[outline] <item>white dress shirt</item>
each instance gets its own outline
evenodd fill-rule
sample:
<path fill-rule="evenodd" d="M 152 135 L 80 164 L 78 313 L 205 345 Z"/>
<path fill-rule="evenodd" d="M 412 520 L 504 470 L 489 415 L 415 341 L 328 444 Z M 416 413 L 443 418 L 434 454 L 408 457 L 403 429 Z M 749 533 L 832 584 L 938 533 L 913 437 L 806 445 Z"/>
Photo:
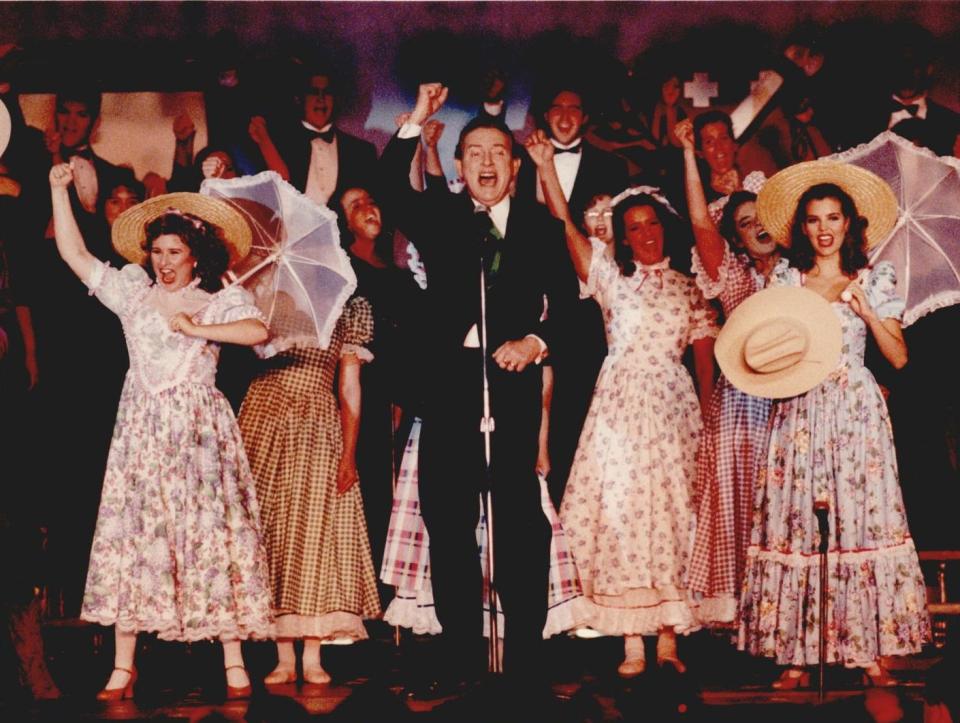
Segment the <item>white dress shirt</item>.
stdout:
<path fill-rule="evenodd" d="M 304 195 L 320 205 L 326 205 L 335 190 L 338 172 L 338 157 L 336 135 L 331 143 L 327 143 L 319 138 L 314 138 L 311 142 L 311 155 Z M 319 129 L 306 121 L 301 121 L 304 127 L 314 132 L 324 133 L 332 129 L 332 122 Z"/>

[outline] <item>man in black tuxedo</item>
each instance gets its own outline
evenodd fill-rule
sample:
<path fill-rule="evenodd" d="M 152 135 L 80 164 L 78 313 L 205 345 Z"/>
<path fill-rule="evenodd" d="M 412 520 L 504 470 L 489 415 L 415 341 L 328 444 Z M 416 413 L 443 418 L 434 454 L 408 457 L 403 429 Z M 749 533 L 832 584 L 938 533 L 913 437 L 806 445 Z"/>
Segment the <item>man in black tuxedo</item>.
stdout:
<path fill-rule="evenodd" d="M 300 122 L 277 137 L 276 144 L 268 132 L 266 122 L 261 116 L 254 117 L 250 124 L 250 135 L 260 148 L 268 168 L 276 171 L 309 198 L 337 212 L 341 212 L 340 199 L 346 190 L 352 188 L 374 188 L 377 168 L 376 148 L 370 143 L 340 130 L 335 124 L 335 115 L 338 105 L 338 92 L 331 74 L 324 69 L 306 71 L 302 90 L 297 100 L 303 113 Z"/>
<path fill-rule="evenodd" d="M 542 631 L 546 617 L 550 527 L 542 511 L 536 469 L 541 410 L 541 358 L 556 353 L 556 331 L 576 297 L 576 281 L 565 247 L 563 229 L 540 204 L 508 195 L 519 166 L 510 131 L 497 119 L 477 118 L 465 127 L 458 142 L 456 166 L 467 191 L 461 194 L 416 193 L 407 179 L 422 124 L 443 105 L 447 91 L 440 83 L 422 84 L 412 116 L 388 145 L 381 159 L 388 212 L 405 235 L 414 240 L 427 268 L 428 341 L 418 350 L 432 385 L 427 394 L 420 448 L 419 486 L 421 509 L 430 538 L 431 572 L 437 615 L 443 628 L 441 692 L 479 673 L 482 656 L 481 576 L 475 533 L 480 511 L 479 495 L 487 483 L 483 436 L 480 431 L 484 363 L 489 376 L 491 411 L 495 420 L 490 467 L 495 538 L 495 579 L 506 619 L 504 668 L 508 676 L 535 676 L 541 672 Z M 479 348 L 485 330 L 480 315 L 481 268 L 486 282 L 486 359 Z"/>
<path fill-rule="evenodd" d="M 551 405 L 549 443 L 550 469 L 548 476 L 551 497 L 555 505 L 559 506 L 598 375 L 607 351 L 603 319 L 598 305 L 591 297 L 577 302 L 565 333 L 569 338 L 571 353 L 554 364 L 555 382 Z M 599 194 L 615 195 L 628 186 L 628 175 L 625 160 L 596 148 L 584 140 L 583 133 L 589 121 L 581 90 L 561 87 L 549 97 L 543 116 L 549 138 L 555 149 L 555 165 L 573 218 L 580 221 L 593 198 Z M 523 164 L 518 182 L 518 194 L 545 201 L 534 164 Z"/>

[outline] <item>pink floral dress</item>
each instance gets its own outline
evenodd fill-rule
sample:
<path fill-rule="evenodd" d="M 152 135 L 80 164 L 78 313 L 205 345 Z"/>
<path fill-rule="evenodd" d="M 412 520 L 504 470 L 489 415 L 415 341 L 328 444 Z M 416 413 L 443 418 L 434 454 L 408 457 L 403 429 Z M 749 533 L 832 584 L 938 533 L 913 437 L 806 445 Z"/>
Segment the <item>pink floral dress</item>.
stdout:
<path fill-rule="evenodd" d="M 662 626 L 674 626 L 678 632 L 689 632 L 698 626 L 685 589 L 694 520 L 692 496 L 702 415 L 691 377 L 682 362 L 683 351 L 695 340 L 716 336 L 715 314 L 692 279 L 668 267 L 668 259 L 651 266 L 639 265 L 633 277 L 624 277 L 615 263 L 595 243 L 587 285 L 604 313 L 609 351 L 600 373 L 563 498 L 560 514 L 586 595 L 593 605 L 592 628 L 610 635 L 657 633 Z"/>
<path fill-rule="evenodd" d="M 122 322 L 130 358 L 106 470 L 81 615 L 83 619 L 129 631 L 156 631 L 161 639 L 188 641 L 212 638 L 232 639 L 269 636 L 272 620 L 265 553 L 261 542 L 254 484 L 233 412 L 214 383 L 219 349 L 218 345 L 170 331 L 167 318 L 147 302 L 151 294 L 167 293 L 153 286 L 143 267 L 130 264 L 117 271 L 102 263 L 91 274 L 86 285 Z M 209 302 L 193 316 L 200 324 L 223 323 L 260 316 L 246 291 L 233 287 L 209 296 Z"/>
<path fill-rule="evenodd" d="M 868 328 L 845 302 L 832 304 L 844 330 L 841 362 L 828 378 L 806 394 L 775 402 L 771 413 L 769 451 L 757 474 L 752 530 L 740 605 L 739 648 L 755 655 L 775 658 L 780 665 L 804 666 L 819 662 L 819 534 L 812 506 L 820 500 L 829 503 L 828 601 L 826 661 L 864 667 L 881 656 L 918 653 L 930 630 L 924 583 L 908 526 L 898 479 L 895 449 L 887 407 L 874 377 L 863 363 Z M 861 277 L 868 301 L 880 318 L 900 319 L 905 305 L 896 293 L 895 270 L 889 262 L 882 262 Z M 789 267 L 774 274 L 770 285 L 802 286 L 801 272 Z"/>

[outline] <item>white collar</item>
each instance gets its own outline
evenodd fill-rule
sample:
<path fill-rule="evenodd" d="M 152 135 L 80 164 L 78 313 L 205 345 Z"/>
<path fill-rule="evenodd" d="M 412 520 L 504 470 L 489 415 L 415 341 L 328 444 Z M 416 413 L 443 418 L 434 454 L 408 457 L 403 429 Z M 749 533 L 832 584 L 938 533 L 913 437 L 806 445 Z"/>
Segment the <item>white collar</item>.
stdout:
<path fill-rule="evenodd" d="M 473 202 L 475 211 L 482 209 L 486 210 L 495 226 L 502 236 L 506 236 L 507 223 L 510 209 L 510 197 L 508 193 L 502 200 L 493 206 L 488 208 L 475 199 L 471 198 Z"/>
<path fill-rule="evenodd" d="M 556 148 L 566 150 L 574 148 L 578 146 L 582 143 L 582 135 L 569 144 L 564 145 L 552 138 L 550 140 L 551 144 Z"/>
<path fill-rule="evenodd" d="M 303 127 L 314 132 L 321 133 L 325 133 L 329 131 L 332 127 L 332 121 L 324 126 L 325 127 L 319 129 L 307 121 L 303 119 L 301 122 Z"/>

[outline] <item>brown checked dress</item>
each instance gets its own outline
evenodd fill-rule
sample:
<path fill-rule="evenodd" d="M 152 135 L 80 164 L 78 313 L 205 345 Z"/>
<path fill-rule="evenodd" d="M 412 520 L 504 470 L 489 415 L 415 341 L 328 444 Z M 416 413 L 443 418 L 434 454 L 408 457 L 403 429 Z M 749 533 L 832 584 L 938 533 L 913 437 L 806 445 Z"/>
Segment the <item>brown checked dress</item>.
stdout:
<path fill-rule="evenodd" d="M 365 347 L 373 337 L 373 319 L 370 304 L 357 296 L 346 303 L 327 349 L 296 349 L 278 354 L 253 381 L 240 410 L 239 423 L 256 483 L 276 617 L 276 637 L 367 638 L 361 619 L 379 617 L 380 608 L 360 489 L 357 483 L 342 495 L 336 492 L 336 479 L 342 448 L 342 434 L 335 378 L 340 358 L 353 353 L 365 362 L 373 358 Z"/>

